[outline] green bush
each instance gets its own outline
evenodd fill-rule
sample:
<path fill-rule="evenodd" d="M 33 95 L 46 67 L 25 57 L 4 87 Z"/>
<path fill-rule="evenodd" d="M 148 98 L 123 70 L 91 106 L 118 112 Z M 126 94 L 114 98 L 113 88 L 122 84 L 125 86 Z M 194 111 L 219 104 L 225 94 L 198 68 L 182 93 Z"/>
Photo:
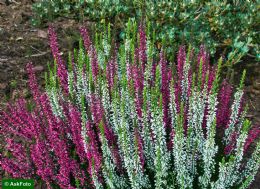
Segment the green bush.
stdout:
<path fill-rule="evenodd" d="M 114 28 L 118 30 L 121 38 L 125 38 L 124 28 L 129 18 L 138 21 L 148 19 L 158 35 L 156 36 L 159 47 L 162 39 L 166 37 L 169 47 L 174 45 L 174 49 L 168 49 L 168 51 L 176 50 L 179 45 L 189 42 L 193 46 L 198 46 L 203 43 L 212 55 L 218 50 L 227 54 L 230 52 L 229 57 L 234 55 L 241 57 L 246 54 L 259 60 L 259 47 L 257 42 L 259 41 L 259 33 L 256 29 L 257 25 L 256 19 L 260 16 L 256 13 L 259 7 L 256 1 L 249 0 L 245 1 L 236 0 L 222 1 L 210 0 L 212 1 L 197 0 L 173 1 L 161 0 L 157 1 L 149 0 L 129 0 L 125 1 L 119 0 L 75 0 L 71 1 L 67 0 L 56 0 L 52 1 L 42 0 L 33 5 L 35 16 L 33 20 L 33 24 L 39 24 L 45 21 L 54 19 L 61 16 L 81 20 L 86 20 L 94 22 L 99 26 L 103 22 L 110 22 Z"/>

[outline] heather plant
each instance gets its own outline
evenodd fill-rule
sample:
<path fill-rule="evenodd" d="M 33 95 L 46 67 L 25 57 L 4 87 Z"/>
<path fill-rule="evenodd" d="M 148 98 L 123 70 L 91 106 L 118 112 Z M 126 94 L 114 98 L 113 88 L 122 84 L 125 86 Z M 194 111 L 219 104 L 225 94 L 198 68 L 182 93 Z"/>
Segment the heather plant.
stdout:
<path fill-rule="evenodd" d="M 32 21 L 37 24 L 60 17 L 72 18 L 73 19 L 95 22 L 98 28 L 102 28 L 102 22 L 111 23 L 122 39 L 125 38 L 126 32 L 124 29 L 129 19 L 140 22 L 146 19 L 150 21 L 157 33 L 156 38 L 157 45 L 160 46 L 163 38 L 167 38 L 168 49 L 166 49 L 168 55 L 172 49 L 177 50 L 180 45 L 191 43 L 194 47 L 198 46 L 203 42 L 212 56 L 217 52 L 227 51 L 223 54 L 231 53 L 227 56 L 233 63 L 238 62 L 240 58 L 246 54 L 254 57 L 257 61 L 259 58 L 259 48 L 258 44 L 259 38 L 259 33 L 257 30 L 257 21 L 259 17 L 258 11 L 259 7 L 257 1 L 250 0 L 246 1 L 237 0 L 227 1 L 218 1 L 214 0 L 208 1 L 195 0 L 175 1 L 161 0 L 157 1 L 147 0 L 132 1 L 112 0 L 108 1 L 78 0 L 73 1 L 65 0 L 57 0 L 53 1 L 41 0 L 32 5 L 35 15 Z"/>
<path fill-rule="evenodd" d="M 248 154 L 247 149 L 258 136 L 260 127 L 251 128 L 251 122 L 245 118 L 247 107 L 243 102 L 243 88 L 245 76 L 244 71 L 239 85 L 235 90 L 226 81 L 221 79 L 220 74 L 223 60 L 219 59 L 218 66 L 211 66 L 209 62 L 209 55 L 201 45 L 200 52 L 196 55 L 191 45 L 188 50 L 183 46 L 179 47 L 176 62 L 167 61 L 164 43 L 159 52 L 155 46 L 156 35 L 150 28 L 146 28 L 142 25 L 134 28 L 129 21 L 124 43 L 116 44 L 112 38 L 110 26 L 102 33 L 91 36 L 85 27 L 80 29 L 82 38 L 78 49 L 69 54 L 67 65 L 59 52 L 56 35 L 53 26 L 49 28 L 50 45 L 54 59 L 54 64 L 46 75 L 46 89 L 42 93 L 38 87 L 32 63 L 28 64 L 29 83 L 34 103 L 33 107 L 29 110 L 26 101 L 21 99 L 14 105 L 8 105 L 6 111 L 2 111 L 0 115 L 1 135 L 6 143 L 5 150 L 1 153 L 0 160 L 2 169 L 12 177 L 40 179 L 45 182 L 48 188 L 131 188 L 135 189 L 146 188 L 210 188 L 215 189 L 248 188 L 258 171 L 260 163 L 260 141 L 256 142 L 254 151 Z M 94 44 L 91 37 L 95 38 Z"/>

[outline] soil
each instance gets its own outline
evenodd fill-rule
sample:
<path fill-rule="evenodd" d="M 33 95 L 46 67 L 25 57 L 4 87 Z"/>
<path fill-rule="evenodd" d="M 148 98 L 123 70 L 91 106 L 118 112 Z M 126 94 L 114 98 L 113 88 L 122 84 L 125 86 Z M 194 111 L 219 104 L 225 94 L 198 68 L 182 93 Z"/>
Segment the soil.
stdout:
<path fill-rule="evenodd" d="M 34 0 L 0 0 L 0 110 L 4 108 L 5 104 L 9 101 L 14 101 L 20 97 L 30 98 L 30 94 L 27 87 L 27 75 L 25 70 L 25 66 L 28 62 L 32 62 L 40 82 L 44 87 L 43 76 L 44 78 L 44 72 L 47 71 L 47 63 L 52 62 L 52 58 L 48 43 L 47 30 L 48 23 L 43 26 L 37 28 L 32 26 L 30 21 L 32 16 L 31 6 Z M 249 111 L 247 117 L 252 121 L 253 125 L 260 125 L 260 69 L 259 62 L 256 62 L 254 59 L 246 58 L 235 67 L 235 78 L 239 78 L 236 76 L 241 76 L 243 69 L 247 69 L 247 76 L 245 89 L 246 95 L 246 99 L 249 105 Z M 59 18 L 54 23 L 58 35 L 61 52 L 65 53 L 72 49 L 79 36 L 78 31 L 80 24 L 72 20 Z M 260 171 L 251 187 L 251 189 L 255 189 L 259 188 L 260 182 Z"/>
<path fill-rule="evenodd" d="M 5 2 L 6 1 L 0 0 L 0 100 L 0 109 L 8 101 L 12 101 L 19 97 L 29 97 L 29 93 L 26 85 L 27 83 L 27 74 L 24 68 L 27 63 L 32 62 L 37 72 L 37 78 L 40 78 L 39 82 L 43 81 L 44 73 L 47 69 L 47 64 L 53 61 L 49 47 L 47 31 L 49 23 L 44 24 L 41 28 L 36 28 L 32 26 L 31 21 L 32 13 L 31 9 L 32 1 L 28 0 L 24 0 L 16 1 L 12 0 L 8 6 Z M 73 45 L 79 38 L 79 24 L 72 20 L 58 19 L 53 23 L 57 32 L 61 49 L 65 56 L 68 51 L 73 49 Z"/>

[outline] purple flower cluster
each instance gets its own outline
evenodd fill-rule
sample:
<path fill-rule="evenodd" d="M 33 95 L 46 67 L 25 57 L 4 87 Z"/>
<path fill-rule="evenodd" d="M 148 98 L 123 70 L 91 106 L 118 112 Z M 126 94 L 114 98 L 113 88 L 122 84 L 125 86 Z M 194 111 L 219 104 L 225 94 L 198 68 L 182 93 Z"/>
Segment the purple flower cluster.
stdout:
<path fill-rule="evenodd" d="M 5 155 L 1 154 L 0 162 L 3 169 L 14 177 L 25 178 L 31 178 L 38 174 L 46 183 L 49 189 L 53 184 L 57 184 L 62 188 L 76 188 L 71 183 L 71 178 L 79 180 L 82 185 L 86 185 L 86 171 L 79 166 L 87 160 L 87 156 L 84 152 L 83 143 L 81 136 L 81 121 L 80 114 L 76 108 L 71 106 L 67 105 L 69 112 L 63 121 L 53 114 L 47 95 L 45 93 L 41 94 L 38 89 L 34 74 L 31 68 L 31 63 L 27 66 L 29 74 L 29 84 L 36 103 L 33 111 L 31 112 L 27 109 L 27 105 L 23 99 L 18 101 L 13 107 L 9 105 L 7 111 L 1 112 L 0 122 L 1 126 L 1 135 L 3 135 L 6 143 L 6 152 L 11 153 L 13 158 L 8 157 Z M 81 161 L 77 160 L 76 155 L 71 155 L 74 151 L 71 151 L 75 145 L 75 151 Z"/>
<path fill-rule="evenodd" d="M 26 152 L 24 145 L 17 141 L 14 141 L 14 139 L 9 138 L 7 139 L 6 140 L 6 150 L 7 150 L 11 153 L 14 158 L 4 158 L 6 157 L 1 158 L 0 163 L 3 169 L 10 173 L 11 173 L 14 178 L 21 178 L 21 177 L 25 178 L 29 178 L 33 175 L 34 171 L 34 169 L 32 165 L 32 163 Z"/>

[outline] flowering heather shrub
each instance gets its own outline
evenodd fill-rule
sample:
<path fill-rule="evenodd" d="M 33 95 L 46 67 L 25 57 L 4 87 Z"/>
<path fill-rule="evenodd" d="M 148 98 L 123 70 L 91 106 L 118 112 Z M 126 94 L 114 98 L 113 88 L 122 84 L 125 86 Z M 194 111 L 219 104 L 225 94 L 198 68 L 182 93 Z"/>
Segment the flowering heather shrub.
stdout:
<path fill-rule="evenodd" d="M 157 50 L 154 45 L 155 35 L 151 33 L 149 27 L 146 32 L 141 25 L 136 32 L 130 24 L 127 29 L 127 37 L 124 44 L 118 45 L 113 44 L 109 28 L 102 34 L 96 34 L 95 43 L 92 43 L 90 35 L 84 27 L 80 30 L 82 37 L 79 49 L 70 54 L 69 59 L 66 65 L 59 52 L 56 35 L 53 28 L 49 27 L 50 44 L 55 61 L 54 67 L 46 76 L 46 92 L 40 92 L 33 69 L 32 64 L 28 64 L 29 83 L 35 104 L 30 112 L 24 99 L 20 100 L 14 105 L 8 105 L 7 110 L 0 113 L 1 134 L 6 143 L 5 152 L 1 153 L 0 160 L 2 168 L 13 177 L 43 179 L 49 188 L 132 188 L 136 189 L 145 188 L 211 188 L 215 189 L 246 188 L 252 183 L 260 165 L 260 142 L 257 142 L 256 147 L 246 163 L 244 155 L 248 147 L 258 137 L 259 128 L 250 129 L 251 123 L 245 117 L 247 109 L 243 105 L 243 84 L 245 76 L 244 72 L 239 86 L 232 96 L 233 88 L 224 80 L 221 85 L 220 73 L 222 60 L 220 59 L 217 67 L 211 66 L 203 45 L 197 57 L 191 47 L 186 51 L 184 46 L 180 47 L 176 63 L 166 61 L 164 48 Z"/>

